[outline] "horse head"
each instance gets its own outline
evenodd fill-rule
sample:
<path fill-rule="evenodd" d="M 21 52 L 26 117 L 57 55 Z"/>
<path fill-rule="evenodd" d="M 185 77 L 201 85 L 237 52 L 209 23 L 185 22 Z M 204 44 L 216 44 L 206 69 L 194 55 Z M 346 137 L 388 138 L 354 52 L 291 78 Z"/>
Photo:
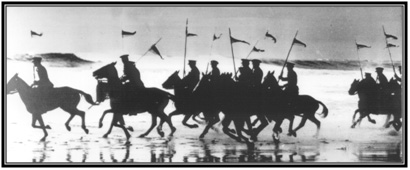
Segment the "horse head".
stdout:
<path fill-rule="evenodd" d="M 356 94 L 358 90 L 358 86 L 360 81 L 358 79 L 354 79 L 354 81 L 352 83 L 350 88 L 348 92 L 350 96 L 351 95 L 355 95 Z"/>
<path fill-rule="evenodd" d="M 401 86 L 396 79 L 391 78 L 389 82 L 388 83 L 387 89 L 390 94 L 394 94 L 395 95 L 399 93 L 401 93 Z"/>
<path fill-rule="evenodd" d="M 276 89 L 280 88 L 277 80 L 274 76 L 274 71 L 270 72 L 270 70 L 264 78 L 264 81 L 262 82 L 262 86 L 269 89 L 275 88 Z"/>
<path fill-rule="evenodd" d="M 107 65 L 100 68 L 93 72 L 93 77 L 97 78 L 95 79 L 107 78 L 118 77 L 117 71 L 115 67 L 116 62 L 112 62 L 114 63 L 111 63 Z"/>
<path fill-rule="evenodd" d="M 6 94 L 13 94 L 17 92 L 17 84 L 19 77 L 18 78 L 18 73 L 17 73 L 8 81 L 7 85 L 7 89 Z"/>
<path fill-rule="evenodd" d="M 170 75 L 167 79 L 162 85 L 163 88 L 168 89 L 173 89 L 175 85 L 181 82 L 181 79 L 178 74 L 179 72 L 180 71 L 175 71 L 174 73 Z"/>

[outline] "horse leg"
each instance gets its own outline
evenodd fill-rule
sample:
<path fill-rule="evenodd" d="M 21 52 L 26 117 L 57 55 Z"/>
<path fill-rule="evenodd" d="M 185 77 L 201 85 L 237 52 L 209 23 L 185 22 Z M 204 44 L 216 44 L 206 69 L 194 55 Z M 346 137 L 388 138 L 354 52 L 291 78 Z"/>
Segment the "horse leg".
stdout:
<path fill-rule="evenodd" d="M 157 116 L 156 116 L 152 113 L 151 112 L 152 119 L 152 123 L 150 128 L 144 133 L 139 136 L 140 137 L 144 137 L 148 135 L 157 124 Z M 161 136 L 162 137 L 163 137 L 163 133 L 159 135 Z"/>
<path fill-rule="evenodd" d="M 86 128 L 85 121 L 85 112 L 83 111 L 81 111 L 77 109 L 77 112 L 78 114 L 81 118 L 82 123 L 81 127 L 84 131 L 87 135 L 89 132 L 90 131 Z"/>
<path fill-rule="evenodd" d="M 37 121 L 37 117 L 33 115 L 32 116 L 32 127 L 34 128 L 38 128 L 42 129 L 42 127 L 40 126 L 35 125 L 36 121 Z M 48 125 L 47 124 L 45 128 L 47 129 L 51 129 L 52 128 Z"/>
<path fill-rule="evenodd" d="M 257 141 L 257 137 L 260 132 L 267 126 L 268 126 L 269 123 L 265 117 L 258 115 L 257 119 L 255 120 L 259 120 L 261 122 L 259 126 L 255 129 L 254 133 L 251 137 L 252 140 Z"/>
<path fill-rule="evenodd" d="M 117 126 L 121 128 L 124 132 L 126 136 L 127 140 L 128 141 L 131 135 L 129 133 L 127 129 L 124 125 L 125 125 L 125 123 L 124 119 L 122 115 L 121 114 L 118 118 L 118 122 Z"/>
<path fill-rule="evenodd" d="M 289 121 L 288 135 L 287 133 L 288 136 L 292 136 L 296 137 L 296 133 L 294 133 L 293 129 L 293 125 L 295 116 L 291 115 L 293 116 L 291 116 L 287 118 Z"/>
<path fill-rule="evenodd" d="M 316 138 L 318 138 L 320 130 L 321 124 L 321 122 L 313 115 L 308 118 L 308 119 L 312 121 L 312 122 L 316 124 L 317 128 L 316 134 L 313 136 Z"/>
<path fill-rule="evenodd" d="M 157 109 L 157 111 L 156 111 L 159 118 L 166 121 L 168 124 L 171 130 L 171 132 L 169 136 L 173 136 L 174 132 L 175 134 L 176 129 L 173 125 L 171 120 L 164 112 L 165 107 L 168 105 L 169 101 L 169 99 L 164 99 L 160 104 Z M 162 130 L 162 126 L 160 126 L 156 128 L 158 132 L 163 138 L 164 135 Z"/>
<path fill-rule="evenodd" d="M 356 109 L 353 115 L 352 122 L 353 125 L 355 122 L 355 120 L 356 114 L 360 112 L 359 109 Z"/>
<path fill-rule="evenodd" d="M 373 123 L 374 125 L 376 122 L 373 118 L 372 120 L 369 113 L 367 116 L 369 122 Z"/>
<path fill-rule="evenodd" d="M 225 117 L 222 122 L 223 128 L 223 132 L 229 136 L 230 137 L 236 140 L 240 140 L 241 139 L 236 136 L 231 133 L 233 133 L 231 129 L 229 129 L 229 126 L 232 120 L 230 117 L 226 116 Z"/>
<path fill-rule="evenodd" d="M 38 115 L 37 118 L 38 122 L 39 120 L 40 126 L 42 129 L 44 133 L 44 137 L 39 141 L 45 141 L 45 140 L 48 135 L 48 133 L 47 133 L 43 119 L 41 115 Z"/>
<path fill-rule="evenodd" d="M 388 128 L 389 120 L 390 122 L 391 116 L 393 114 L 387 114 L 386 120 L 383 126 L 383 127 Z"/>
<path fill-rule="evenodd" d="M 107 113 L 112 112 L 112 110 L 110 109 L 106 110 L 105 110 L 102 115 L 100 119 L 99 120 L 99 128 L 102 128 L 103 125 L 102 122 L 104 118 Z"/>
<path fill-rule="evenodd" d="M 71 126 L 70 128 L 69 124 L 74 117 L 75 115 L 70 113 L 70 117 L 69 118 L 66 122 L 65 125 L 67 130 L 70 131 L 71 131 Z"/>
<path fill-rule="evenodd" d="M 359 112 L 360 114 L 359 118 L 357 118 L 359 119 L 355 121 L 351 127 L 352 128 L 354 128 L 355 127 L 357 123 L 361 122 L 361 120 L 365 117 L 367 116 L 365 115 L 361 112 Z"/>
<path fill-rule="evenodd" d="M 280 138 L 279 133 L 281 133 L 281 131 L 282 131 L 280 127 L 283 121 L 283 119 L 280 119 L 276 121 L 275 124 L 274 128 L 273 129 L 273 134 L 272 136 L 275 144 L 278 144 L 280 142 Z M 295 133 L 296 135 L 296 130 Z"/>
<path fill-rule="evenodd" d="M 192 125 L 187 123 L 187 122 L 191 116 L 195 117 L 193 115 L 195 114 L 185 114 L 185 116 L 182 122 L 182 124 L 190 128 L 196 128 L 200 127 L 196 124 L 192 124 Z"/>
<path fill-rule="evenodd" d="M 209 118 L 205 117 L 206 118 L 208 123 L 207 125 L 199 137 L 201 139 L 205 138 L 204 137 L 208 132 L 211 127 L 213 127 L 213 125 L 220 121 L 219 117 L 217 114 L 216 116 L 210 117 Z"/>
<path fill-rule="evenodd" d="M 241 141 L 243 138 L 245 142 L 248 142 L 249 141 L 246 137 L 242 135 L 242 132 L 244 128 L 244 124 L 246 120 L 239 119 L 236 121 L 234 121 L 235 127 L 237 132 L 238 138 L 238 140 L 236 141 L 241 142 Z"/>
<path fill-rule="evenodd" d="M 114 125 L 115 124 L 117 123 L 117 118 L 116 113 L 113 113 L 113 116 L 111 124 L 109 128 L 109 129 L 106 134 L 103 135 L 103 138 L 107 138 L 108 136 L 111 132 Z"/>
<path fill-rule="evenodd" d="M 293 132 L 296 137 L 296 134 L 297 130 L 298 130 L 304 126 L 307 120 L 307 117 L 304 115 L 302 118 L 301 122 L 300 123 L 297 128 L 294 129 Z"/>

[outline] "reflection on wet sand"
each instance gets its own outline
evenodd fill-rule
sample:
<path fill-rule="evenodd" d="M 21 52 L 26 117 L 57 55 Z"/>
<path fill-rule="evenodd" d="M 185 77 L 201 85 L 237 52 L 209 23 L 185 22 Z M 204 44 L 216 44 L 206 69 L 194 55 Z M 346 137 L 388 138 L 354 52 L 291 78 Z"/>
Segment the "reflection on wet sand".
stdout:
<path fill-rule="evenodd" d="M 352 156 L 351 162 L 402 162 L 401 143 L 363 143 L 348 145 L 348 142 L 342 149 L 334 147 L 329 143 L 315 142 L 306 144 L 296 143 L 284 143 L 274 144 L 273 142 L 265 141 L 243 144 L 245 143 L 230 143 L 230 142 L 202 140 L 191 138 L 181 138 L 170 140 L 159 138 L 139 138 L 129 144 L 124 144 L 125 142 L 120 139 L 104 139 L 92 141 L 84 141 L 80 140 L 65 142 L 61 144 L 49 142 L 45 142 L 37 143 L 35 148 L 32 153 L 32 163 L 51 162 L 99 162 L 122 163 L 135 163 L 140 162 L 163 163 L 182 162 L 191 163 L 195 162 L 218 163 L 233 163 L 254 162 L 277 163 L 312 162 L 326 162 L 327 158 L 326 154 L 321 155 L 320 152 L 327 153 L 330 148 L 332 152 L 342 152 Z M 63 151 L 63 154 L 58 154 L 54 151 Z M 64 147 L 64 150 L 59 149 Z"/>

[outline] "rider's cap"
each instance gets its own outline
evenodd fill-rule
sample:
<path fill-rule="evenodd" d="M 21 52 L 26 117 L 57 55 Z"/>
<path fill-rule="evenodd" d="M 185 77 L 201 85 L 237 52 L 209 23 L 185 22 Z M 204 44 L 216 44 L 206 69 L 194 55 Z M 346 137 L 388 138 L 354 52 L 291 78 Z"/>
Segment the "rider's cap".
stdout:
<path fill-rule="evenodd" d="M 242 63 L 249 63 L 249 60 L 247 59 L 241 59 L 242 61 Z"/>
<path fill-rule="evenodd" d="M 196 61 L 194 60 L 188 60 L 188 64 L 196 64 Z"/>
<path fill-rule="evenodd" d="M 262 62 L 260 60 L 256 59 L 252 60 L 252 63 L 255 64 L 260 64 Z"/>
<path fill-rule="evenodd" d="M 296 64 L 290 62 L 287 62 L 286 66 L 292 67 Z"/>
<path fill-rule="evenodd" d="M 211 63 L 211 65 L 217 65 L 218 63 L 218 61 L 214 60 L 212 60 Z"/>
<path fill-rule="evenodd" d="M 33 62 L 41 62 L 42 60 L 42 58 L 40 57 L 34 57 L 32 58 Z"/>
<path fill-rule="evenodd" d="M 376 70 L 376 72 L 380 72 L 384 70 L 383 69 L 382 67 L 377 67 Z"/>
<path fill-rule="evenodd" d="M 128 56 L 130 55 L 126 54 L 119 57 L 123 59 L 128 59 Z"/>
<path fill-rule="evenodd" d="M 367 72 L 366 71 L 365 76 L 371 76 L 371 73 Z"/>

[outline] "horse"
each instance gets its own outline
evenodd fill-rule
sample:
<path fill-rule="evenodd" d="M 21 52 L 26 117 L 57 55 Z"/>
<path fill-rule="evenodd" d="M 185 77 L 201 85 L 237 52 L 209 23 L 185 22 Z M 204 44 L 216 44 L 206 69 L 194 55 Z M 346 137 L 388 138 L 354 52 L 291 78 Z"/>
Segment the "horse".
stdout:
<path fill-rule="evenodd" d="M 66 122 L 65 126 L 68 131 L 71 131 L 71 128 L 69 124 L 76 114 L 81 117 L 82 123 L 81 127 L 87 135 L 90 131 L 86 128 L 85 121 L 85 112 L 77 109 L 77 105 L 79 104 L 80 100 L 80 94 L 84 97 L 86 101 L 92 105 L 97 105 L 93 101 L 92 97 L 88 94 L 80 90 L 68 87 L 64 87 L 45 89 L 39 90 L 41 89 L 32 88 L 23 80 L 16 73 L 9 81 L 7 84 L 7 94 L 12 94 L 18 92 L 22 101 L 26 107 L 27 111 L 32 114 L 32 127 L 42 129 L 44 133 L 44 137 L 40 139 L 44 142 L 48 134 L 46 129 L 51 129 L 50 125 L 45 125 L 42 115 L 47 112 L 55 109 L 60 108 L 70 114 L 70 116 Z M 37 120 L 40 124 L 40 126 L 36 125 Z"/>
<path fill-rule="evenodd" d="M 161 90 L 157 88 L 145 88 L 136 90 L 134 89 L 127 88 L 128 86 L 122 84 L 118 76 L 118 73 L 115 67 L 116 62 L 114 62 L 100 68 L 93 72 L 93 76 L 98 80 L 103 78 L 107 79 L 109 90 L 108 95 L 110 99 L 110 103 L 111 109 L 104 112 L 113 112 L 113 118 L 109 129 L 103 137 L 106 139 L 111 132 L 113 126 L 120 127 L 124 132 L 128 141 L 131 135 L 129 134 L 128 130 L 125 126 L 123 115 L 136 115 L 139 113 L 147 112 L 151 114 L 152 118 L 152 123 L 150 128 L 144 133 L 139 136 L 144 137 L 148 135 L 151 131 L 157 124 L 157 117 L 167 122 L 171 130 L 170 137 L 176 130 L 169 118 L 164 112 L 165 107 L 169 104 L 169 100 L 173 98 L 173 95 Z M 158 134 L 162 137 L 164 136 L 164 132 L 162 131 L 162 127 L 158 126 L 157 129 Z"/>
<path fill-rule="evenodd" d="M 172 112 L 168 115 L 171 120 L 172 116 L 174 116 L 179 114 L 183 114 L 185 115 L 183 121 L 182 119 L 182 124 L 190 128 L 198 128 L 198 124 L 188 124 L 187 122 L 191 116 L 193 116 L 197 115 L 201 113 L 200 104 L 198 101 L 198 95 L 196 95 L 196 92 L 191 93 L 187 93 L 187 91 L 182 83 L 182 79 L 178 76 L 179 71 L 176 71 L 168 77 L 166 81 L 162 84 L 163 88 L 168 89 L 173 89 L 174 91 L 175 98 L 174 98 L 176 110 Z M 160 126 L 162 126 L 163 122 L 164 121 L 161 121 Z"/>
<path fill-rule="evenodd" d="M 367 88 L 362 86 L 361 81 L 354 79 L 348 91 L 348 95 L 353 95 L 358 94 L 359 99 L 358 106 L 359 108 L 355 110 L 353 117 L 352 124 L 351 128 L 353 128 L 366 116 L 370 122 L 375 123 L 377 122 L 375 120 L 371 119 L 370 114 L 384 114 L 389 116 L 386 120 L 385 127 L 388 128 L 392 123 L 397 132 L 401 127 L 401 120 L 400 122 L 401 114 L 401 88 L 397 81 L 392 79 L 388 82 L 387 91 L 389 95 L 387 96 L 386 103 L 384 103 L 384 107 L 378 108 L 379 106 L 371 105 L 377 102 L 376 94 L 367 94 L 364 92 L 364 88 Z M 392 122 L 388 122 L 390 118 L 390 114 L 394 116 L 394 120 Z M 355 121 L 356 113 L 360 114 L 359 118 Z"/>
<path fill-rule="evenodd" d="M 274 72 L 272 71 L 267 74 L 263 81 L 262 86 L 264 90 L 264 97 L 261 98 L 259 106 L 259 112 L 264 113 L 266 117 L 269 121 L 275 120 L 275 125 L 273 129 L 274 134 L 273 137 L 275 142 L 279 142 L 279 133 L 282 131 L 280 127 L 281 124 L 284 119 L 288 119 L 290 122 L 289 127 L 289 131 L 288 135 L 291 136 L 292 135 L 296 137 L 296 132 L 301 128 L 302 128 L 308 119 L 314 123 L 317 127 L 317 131 L 315 135 L 318 138 L 321 123 L 315 116 L 316 112 L 321 104 L 322 108 L 322 112 L 319 114 L 324 118 L 326 118 L 328 114 L 328 109 L 325 104 L 318 100 L 308 95 L 300 95 L 295 98 L 292 105 L 288 105 L 287 101 L 282 99 L 286 97 L 283 91 L 274 76 Z M 302 119 L 299 125 L 294 129 L 292 129 L 294 118 L 294 116 L 301 116 Z"/>

